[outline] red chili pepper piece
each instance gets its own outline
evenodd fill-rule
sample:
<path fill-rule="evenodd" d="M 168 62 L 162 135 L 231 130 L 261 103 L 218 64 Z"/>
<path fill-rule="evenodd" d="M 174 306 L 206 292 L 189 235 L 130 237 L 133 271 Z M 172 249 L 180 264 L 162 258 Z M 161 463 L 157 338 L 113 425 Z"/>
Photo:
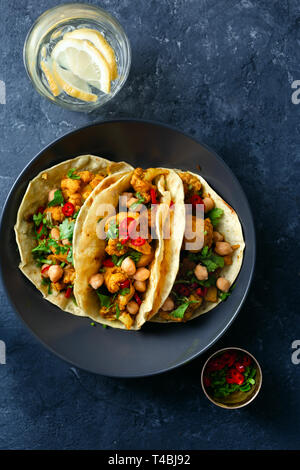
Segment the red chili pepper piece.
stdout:
<path fill-rule="evenodd" d="M 129 226 L 131 222 L 135 220 L 134 218 L 130 217 L 126 217 L 120 222 L 119 227 L 119 236 L 123 238 L 126 238 L 128 235 Z"/>
<path fill-rule="evenodd" d="M 226 378 L 227 383 L 232 384 L 242 385 L 244 381 L 244 376 L 239 372 L 235 369 L 231 368 L 227 373 Z"/>
<path fill-rule="evenodd" d="M 128 242 L 130 238 L 128 234 L 126 237 L 127 238 L 122 238 L 120 241 L 122 245 L 126 244 L 126 242 Z"/>
<path fill-rule="evenodd" d="M 113 267 L 115 266 L 111 259 L 112 258 L 108 258 L 106 259 L 102 262 L 102 265 L 105 267 Z"/>
<path fill-rule="evenodd" d="M 231 367 L 234 363 L 236 360 L 237 356 L 236 352 L 232 351 L 227 351 L 222 354 L 221 358 L 225 365 L 226 365 L 229 367 Z"/>
<path fill-rule="evenodd" d="M 158 200 L 157 202 L 157 197 L 156 190 L 153 188 L 151 188 L 150 191 L 151 200 L 152 204 L 157 204 Z"/>
<path fill-rule="evenodd" d="M 41 271 L 42 275 L 43 274 L 49 270 L 50 266 L 51 265 L 48 265 L 44 267 Z"/>
<path fill-rule="evenodd" d="M 245 372 L 246 368 L 241 362 L 236 362 L 235 364 L 235 368 L 241 373 Z"/>
<path fill-rule="evenodd" d="M 38 215 L 39 213 L 43 213 L 44 211 L 44 207 L 42 206 L 40 206 L 37 210 L 36 214 Z"/>
<path fill-rule="evenodd" d="M 242 357 L 242 361 L 241 359 L 242 364 L 246 367 L 251 365 L 252 361 L 252 359 L 247 355 L 245 353 Z"/>
<path fill-rule="evenodd" d="M 195 194 L 191 196 L 190 201 L 190 205 L 191 203 L 193 207 L 194 207 L 199 204 L 204 204 L 202 199 L 199 195 Z"/>
<path fill-rule="evenodd" d="M 62 210 L 63 214 L 67 217 L 71 217 L 74 214 L 75 210 L 75 206 L 70 202 L 66 202 L 62 208 Z"/>
<path fill-rule="evenodd" d="M 169 208 L 170 206 L 170 208 L 174 206 L 174 202 L 171 200 L 170 204 Z"/>
<path fill-rule="evenodd" d="M 202 297 L 206 297 L 205 296 L 207 293 L 208 288 L 204 287 L 200 287 L 196 290 L 196 294 Z"/>
<path fill-rule="evenodd" d="M 68 287 L 65 293 L 65 297 L 68 298 L 70 298 L 72 291 L 72 287 Z"/>
<path fill-rule="evenodd" d="M 139 238 L 133 239 L 132 238 L 131 243 L 135 246 L 141 246 L 145 244 L 146 242 L 147 241 L 143 238 L 141 237 L 137 237 Z"/>
<path fill-rule="evenodd" d="M 135 302 L 136 301 L 139 306 L 141 305 L 142 301 L 136 292 L 134 295 Z"/>
<path fill-rule="evenodd" d="M 210 371 L 215 371 L 223 369 L 225 366 L 225 365 L 221 359 L 220 357 L 213 358 L 215 359 L 210 360 L 207 366 L 207 370 Z"/>
<path fill-rule="evenodd" d="M 69 217 L 73 215 L 75 211 L 75 207 L 72 203 L 68 202 L 67 203 L 66 202 L 62 208 L 62 210 L 63 214 L 67 217 Z"/>
<path fill-rule="evenodd" d="M 40 234 L 43 228 L 43 223 L 41 223 L 37 231 L 37 234 Z M 47 237 L 45 236 L 47 235 L 43 234 L 38 238 L 41 240 L 45 239 Z"/>
<path fill-rule="evenodd" d="M 121 289 L 128 288 L 130 286 L 130 282 L 128 279 L 126 280 L 121 283 L 120 282 L 120 287 Z"/>

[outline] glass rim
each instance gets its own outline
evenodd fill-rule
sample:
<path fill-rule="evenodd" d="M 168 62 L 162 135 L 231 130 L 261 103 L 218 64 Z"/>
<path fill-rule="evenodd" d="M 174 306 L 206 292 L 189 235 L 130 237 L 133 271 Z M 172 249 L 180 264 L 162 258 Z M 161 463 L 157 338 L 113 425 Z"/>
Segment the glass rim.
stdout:
<path fill-rule="evenodd" d="M 117 19 L 113 15 L 97 5 L 88 4 L 80 2 L 78 3 L 64 3 L 48 9 L 39 15 L 35 21 L 34 21 L 26 35 L 23 48 L 23 62 L 27 75 L 36 91 L 51 102 L 69 110 L 82 112 L 95 110 L 107 103 L 120 91 L 126 82 L 130 71 L 132 55 L 130 42 L 124 29 Z M 58 100 L 45 87 L 39 86 L 39 84 L 32 74 L 28 65 L 28 43 L 36 29 L 45 18 L 57 10 L 61 10 L 69 7 L 70 10 L 83 8 L 97 13 L 113 25 L 119 32 L 125 45 L 126 67 L 121 80 L 118 82 L 114 92 L 109 94 L 108 98 L 104 102 L 100 100 L 97 104 L 93 103 L 85 102 L 81 104 L 73 103 L 68 104 Z M 66 17 L 60 21 L 62 22 L 66 21 Z"/>

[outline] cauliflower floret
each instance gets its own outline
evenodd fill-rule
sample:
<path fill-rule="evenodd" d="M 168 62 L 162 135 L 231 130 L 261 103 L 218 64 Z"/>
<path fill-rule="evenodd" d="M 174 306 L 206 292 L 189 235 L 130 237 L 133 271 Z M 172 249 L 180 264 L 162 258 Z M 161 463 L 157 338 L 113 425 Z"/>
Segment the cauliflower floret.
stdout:
<path fill-rule="evenodd" d="M 151 168 L 144 170 L 141 168 L 136 168 L 133 173 L 131 180 L 131 186 L 134 188 L 135 192 L 139 192 L 145 200 L 145 204 L 149 202 L 151 198 L 150 193 L 150 189 L 156 188 L 152 183 L 154 178 L 160 175 L 168 174 L 168 170 L 157 169 L 155 168 Z"/>
<path fill-rule="evenodd" d="M 107 288 L 109 292 L 114 293 L 118 292 L 121 283 L 127 280 L 127 276 L 122 270 L 120 267 L 115 266 L 115 267 L 110 268 L 106 268 L 106 270 L 104 276 L 104 281 Z"/>
<path fill-rule="evenodd" d="M 96 174 L 94 178 L 90 181 L 90 185 L 93 190 L 105 177 L 99 174 Z"/>
<path fill-rule="evenodd" d="M 197 192 L 201 190 L 201 185 L 202 187 L 200 180 L 195 176 L 189 173 L 185 172 L 179 172 L 179 175 L 183 183 L 184 187 L 184 192 L 185 194 L 192 189 L 195 192 Z"/>
<path fill-rule="evenodd" d="M 75 207 L 76 211 L 81 208 L 82 202 L 82 197 L 80 193 L 74 193 L 69 197 L 68 202 L 72 203 Z"/>
<path fill-rule="evenodd" d="M 75 269 L 72 267 L 67 267 L 64 269 L 64 273 L 63 282 L 68 285 L 71 284 L 73 284 L 75 279 Z"/>
<path fill-rule="evenodd" d="M 115 255 L 120 256 L 124 254 L 128 251 L 128 247 L 125 245 L 121 245 L 121 248 L 119 239 L 109 239 L 107 244 L 105 250 L 110 256 Z M 118 244 L 119 248 L 117 246 Z"/>
<path fill-rule="evenodd" d="M 85 184 L 89 183 L 94 177 L 94 174 L 88 171 L 82 171 L 78 173 L 78 177 L 79 175 L 81 180 Z"/>
<path fill-rule="evenodd" d="M 121 311 L 125 309 L 128 303 L 132 298 L 135 292 L 135 290 L 132 284 L 130 282 L 129 291 L 127 294 L 123 295 L 119 294 L 117 298 L 117 302 L 119 307 Z"/>
<path fill-rule="evenodd" d="M 132 325 L 133 325 L 134 321 L 134 320 L 127 312 L 123 312 L 119 317 L 119 320 L 125 325 L 126 329 L 130 330 Z"/>
<path fill-rule="evenodd" d="M 61 188 L 65 199 L 68 199 L 72 194 L 81 192 L 80 191 L 81 185 L 81 180 L 74 179 L 68 178 L 64 178 L 61 182 Z"/>
<path fill-rule="evenodd" d="M 52 207 L 48 207 L 45 211 L 45 213 L 50 213 L 51 215 L 52 220 L 53 224 L 60 223 L 65 219 L 65 217 L 62 211 L 62 207 L 60 206 L 56 206 Z"/>

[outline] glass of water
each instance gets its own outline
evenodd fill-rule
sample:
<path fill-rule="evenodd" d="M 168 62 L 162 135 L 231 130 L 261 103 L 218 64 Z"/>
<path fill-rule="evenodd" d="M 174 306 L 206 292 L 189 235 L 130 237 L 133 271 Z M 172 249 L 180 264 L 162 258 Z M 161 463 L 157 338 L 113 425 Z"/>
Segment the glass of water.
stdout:
<path fill-rule="evenodd" d="M 129 41 L 122 27 L 117 20 L 105 11 L 97 6 L 77 3 L 60 5 L 44 12 L 31 27 L 24 44 L 24 64 L 28 75 L 37 91 L 51 101 L 63 107 L 76 111 L 90 112 L 106 103 L 118 93 L 125 83 L 129 73 L 131 62 L 131 51 Z M 117 76 L 110 82 L 110 93 L 105 93 L 91 84 L 86 84 L 77 77 L 77 83 L 83 83 L 87 98 L 81 100 L 81 95 L 67 94 L 64 87 L 56 93 L 52 93 L 55 88 L 55 80 L 50 69 L 46 69 L 44 64 L 51 64 L 51 55 L 54 48 L 64 37 L 68 33 L 78 29 L 91 31 L 95 30 L 102 35 L 105 44 L 113 50 L 117 69 Z M 61 68 L 65 75 L 71 73 Z"/>

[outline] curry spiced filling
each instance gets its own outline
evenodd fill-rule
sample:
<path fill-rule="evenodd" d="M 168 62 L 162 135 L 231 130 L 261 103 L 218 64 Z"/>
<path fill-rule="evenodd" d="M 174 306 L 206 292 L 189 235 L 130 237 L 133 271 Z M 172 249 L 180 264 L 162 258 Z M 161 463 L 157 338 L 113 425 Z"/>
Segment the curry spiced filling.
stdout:
<path fill-rule="evenodd" d="M 151 272 L 151 264 L 154 258 L 157 241 L 150 236 L 155 232 L 156 216 L 156 210 L 160 201 L 160 197 L 157 187 L 153 182 L 157 176 L 168 174 L 168 170 L 156 169 L 151 168 L 146 170 L 137 167 L 133 172 L 128 190 L 119 195 L 125 203 L 127 210 L 121 211 L 105 220 L 104 230 L 106 235 L 105 255 L 98 273 L 94 274 L 89 280 L 89 285 L 96 290 L 100 304 L 99 315 L 108 320 L 120 320 L 128 330 L 133 324 L 145 297 Z M 142 219 L 147 228 L 146 233 L 142 228 Z"/>
<path fill-rule="evenodd" d="M 63 292 L 66 298 L 70 298 L 75 301 L 73 294 L 73 288 L 75 277 L 72 242 L 75 223 L 78 214 L 83 204 L 93 190 L 106 176 L 99 174 L 95 174 L 89 171 L 76 171 L 73 167 L 61 180 L 60 188 L 53 188 L 48 195 L 48 204 L 44 207 L 39 207 L 33 216 L 34 230 L 37 246 L 32 249 L 32 253 L 37 265 L 41 270 L 42 283 L 48 286 L 48 294 Z"/>
<path fill-rule="evenodd" d="M 230 295 L 232 288 L 229 281 L 221 274 L 222 268 L 232 264 L 232 254 L 240 245 L 231 246 L 221 233 L 217 231 L 217 226 L 223 214 L 223 210 L 216 207 L 215 203 L 210 194 L 206 194 L 200 180 L 192 174 L 187 172 L 177 172 L 183 181 L 185 198 L 186 209 L 190 216 L 187 219 L 186 230 L 180 257 L 180 264 L 178 273 L 171 292 L 161 309 L 159 315 L 162 319 L 181 322 L 188 321 L 199 306 L 203 306 L 205 302 L 215 303 L 221 300 L 225 300 Z M 199 204 L 203 205 L 204 213 L 204 220 L 199 221 L 203 233 L 196 232 L 196 208 Z M 186 250 L 185 246 L 187 242 L 195 241 L 196 237 L 199 237 L 199 248 L 195 250 Z M 193 235 L 188 234 L 191 227 Z"/>

